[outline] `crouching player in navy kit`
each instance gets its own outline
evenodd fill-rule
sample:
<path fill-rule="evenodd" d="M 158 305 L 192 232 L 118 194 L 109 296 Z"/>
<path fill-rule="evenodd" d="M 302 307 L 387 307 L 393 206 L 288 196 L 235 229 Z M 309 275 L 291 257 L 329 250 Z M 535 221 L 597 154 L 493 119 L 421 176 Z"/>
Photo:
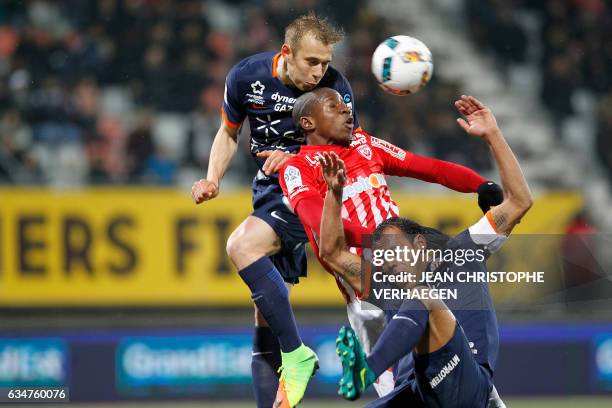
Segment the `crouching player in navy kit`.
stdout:
<path fill-rule="evenodd" d="M 370 354 L 366 356 L 353 329 L 342 327 L 336 345 L 344 369 L 339 392 L 345 399 L 354 400 L 360 397 L 380 373 L 409 356 L 414 358 L 414 366 L 390 394 L 371 403 L 369 407 L 481 407 L 494 406 L 489 396 L 493 388 L 493 378 L 499 347 L 498 329 L 495 312 L 487 283 L 466 283 L 459 280 L 443 283 L 441 287 L 456 290 L 456 299 L 443 300 L 427 295 L 433 288 L 420 282 L 426 271 L 442 271 L 457 278 L 460 271 L 486 271 L 485 259 L 499 248 L 532 205 L 531 194 L 518 163 L 488 108 L 472 96 L 464 96 L 454 104 L 465 119 L 458 119 L 459 125 L 470 135 L 484 139 L 489 145 L 499 169 L 504 195 L 503 203 L 494 207 L 479 221 L 453 238 L 449 238 L 440 232 L 404 218 L 391 218 L 379 224 L 372 237 L 373 255 L 378 250 L 404 248 L 413 253 L 418 250 L 437 249 L 450 250 L 457 254 L 470 250 L 483 256 L 457 262 L 452 262 L 420 258 L 412 260 L 394 259 L 382 264 L 382 273 L 388 276 L 406 271 L 416 277 L 400 286 L 414 295 L 389 308 L 387 326 Z M 328 188 L 321 223 L 320 256 L 337 274 L 348 277 L 365 273 L 371 266 L 349 251 L 341 221 L 342 196 L 346 180 L 346 172 L 343 161 L 334 152 L 319 159 Z M 350 279 L 362 291 L 360 280 Z"/>

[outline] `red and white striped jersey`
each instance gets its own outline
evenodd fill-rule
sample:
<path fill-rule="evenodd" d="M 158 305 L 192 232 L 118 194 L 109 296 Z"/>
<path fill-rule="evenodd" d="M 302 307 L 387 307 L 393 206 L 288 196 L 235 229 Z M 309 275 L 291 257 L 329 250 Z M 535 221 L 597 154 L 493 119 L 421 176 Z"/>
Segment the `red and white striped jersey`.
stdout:
<path fill-rule="evenodd" d="M 377 225 L 389 218 L 400 215 L 398 207 L 391 197 L 385 175 L 405 175 L 408 166 L 413 154 L 383 140 L 371 136 L 363 131 L 359 130 L 353 134 L 354 138 L 349 148 L 336 145 L 310 145 L 302 146 L 300 152 L 286 163 L 281 171 L 279 181 L 292 209 L 296 207 L 301 200 L 311 195 L 325 196 L 327 188 L 318 159 L 322 152 L 335 152 L 344 161 L 347 172 L 347 181 L 343 193 L 342 217 L 373 232 Z M 313 230 L 306 230 L 312 244 L 316 248 L 317 237 L 313 240 Z"/>

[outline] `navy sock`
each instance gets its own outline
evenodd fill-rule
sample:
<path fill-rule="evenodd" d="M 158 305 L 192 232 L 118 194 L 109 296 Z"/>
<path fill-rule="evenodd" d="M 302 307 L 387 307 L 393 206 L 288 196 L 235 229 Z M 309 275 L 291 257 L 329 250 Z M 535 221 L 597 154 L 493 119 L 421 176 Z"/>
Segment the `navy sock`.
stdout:
<path fill-rule="evenodd" d="M 272 330 L 279 340 L 281 350 L 286 353 L 293 351 L 299 347 L 302 343 L 301 339 L 298 333 L 293 311 L 289 302 L 288 291 L 279 272 L 268 257 L 262 257 L 239 272 L 241 277 L 251 290 L 252 298 L 258 309 L 264 317 Z"/>
<path fill-rule="evenodd" d="M 278 369 L 281 365 L 281 358 L 279 342 L 277 338 L 269 327 L 255 327 L 255 331 L 253 341 L 253 350 L 251 367 L 252 373 L 253 387 L 258 408 L 264 407 L 268 408 L 273 405 L 278 385 Z"/>
<path fill-rule="evenodd" d="M 404 356 L 411 352 L 418 343 L 424 332 L 428 321 L 429 314 L 427 309 L 421 301 L 414 299 L 404 300 L 398 312 L 394 315 L 392 320 L 388 322 L 381 336 L 376 343 L 371 353 L 367 358 L 367 363 L 377 377 L 400 360 Z"/>

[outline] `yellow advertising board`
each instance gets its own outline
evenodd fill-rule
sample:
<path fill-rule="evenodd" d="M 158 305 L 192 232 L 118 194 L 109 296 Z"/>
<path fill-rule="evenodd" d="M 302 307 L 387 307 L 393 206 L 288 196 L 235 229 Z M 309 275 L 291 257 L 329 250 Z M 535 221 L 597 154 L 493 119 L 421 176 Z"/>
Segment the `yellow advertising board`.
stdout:
<path fill-rule="evenodd" d="M 250 305 L 250 293 L 225 253 L 225 243 L 230 233 L 251 211 L 250 191 L 224 193 L 216 199 L 199 206 L 194 205 L 187 192 L 170 189 L 126 188 L 106 188 L 69 191 L 47 191 L 38 189 L 4 188 L 0 190 L 0 306 L 110 306 L 133 305 L 155 306 L 174 305 Z M 474 195 L 451 194 L 446 195 L 394 194 L 403 215 L 451 233 L 457 233 L 481 217 Z M 582 204 L 579 194 L 562 193 L 537 197 L 534 207 L 517 229 L 516 233 L 536 233 L 559 234 Z M 309 276 L 292 290 L 292 303 L 303 305 L 341 305 L 343 301 L 334 281 L 310 256 Z"/>

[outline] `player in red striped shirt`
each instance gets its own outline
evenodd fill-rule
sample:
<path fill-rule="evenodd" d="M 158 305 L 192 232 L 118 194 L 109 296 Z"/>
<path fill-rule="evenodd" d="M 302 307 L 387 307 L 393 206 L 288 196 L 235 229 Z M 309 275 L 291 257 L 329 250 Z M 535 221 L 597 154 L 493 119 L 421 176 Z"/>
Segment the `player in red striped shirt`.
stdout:
<path fill-rule="evenodd" d="M 324 152 L 335 151 L 347 166 L 347 184 L 344 189 L 342 214 L 350 245 L 361 247 L 361 235 L 370 233 L 385 219 L 399 215 L 399 209 L 391 197 L 385 175 L 409 177 L 440 184 L 459 192 L 476 193 L 486 187 L 489 195 L 492 183 L 470 169 L 454 163 L 420 156 L 370 135 L 360 129 L 353 132 L 351 111 L 336 91 L 329 88 L 320 88 L 297 99 L 293 112 L 295 124 L 307 137 L 308 145 L 302 147 L 299 153 L 288 161 L 280 171 L 280 183 L 290 206 L 303 223 L 314 247 L 317 245 L 323 201 L 327 187 L 322 175 L 318 157 Z M 488 206 L 501 202 L 501 195 L 489 199 Z"/>
<path fill-rule="evenodd" d="M 378 224 L 389 218 L 399 216 L 399 208 L 391 197 L 385 175 L 409 177 L 440 184 L 459 192 L 470 193 L 480 192 L 479 203 L 481 207 L 499 204 L 503 197 L 497 185 L 485 179 L 469 168 L 445 161 L 420 156 L 358 130 L 354 132 L 351 110 L 334 89 L 321 88 L 297 98 L 293 111 L 293 118 L 297 128 L 306 135 L 308 145 L 302 147 L 297 155 L 289 160 L 281 170 L 279 180 L 290 206 L 303 224 L 310 241 L 318 257 L 318 239 L 324 199 L 327 189 L 318 158 L 324 152 L 335 152 L 345 163 L 347 170 L 347 181 L 343 193 L 342 217 L 347 241 L 357 252 L 361 246 L 361 237 L 372 233 Z M 336 277 L 340 289 L 347 300 L 349 320 L 360 338 L 365 349 L 370 350 L 382 329 L 384 319 L 382 311 L 362 310 L 358 294 L 340 278 Z M 381 379 L 381 387 L 385 388 L 393 384 L 387 379 Z M 331 273 L 330 269 L 320 260 L 321 264 Z"/>

